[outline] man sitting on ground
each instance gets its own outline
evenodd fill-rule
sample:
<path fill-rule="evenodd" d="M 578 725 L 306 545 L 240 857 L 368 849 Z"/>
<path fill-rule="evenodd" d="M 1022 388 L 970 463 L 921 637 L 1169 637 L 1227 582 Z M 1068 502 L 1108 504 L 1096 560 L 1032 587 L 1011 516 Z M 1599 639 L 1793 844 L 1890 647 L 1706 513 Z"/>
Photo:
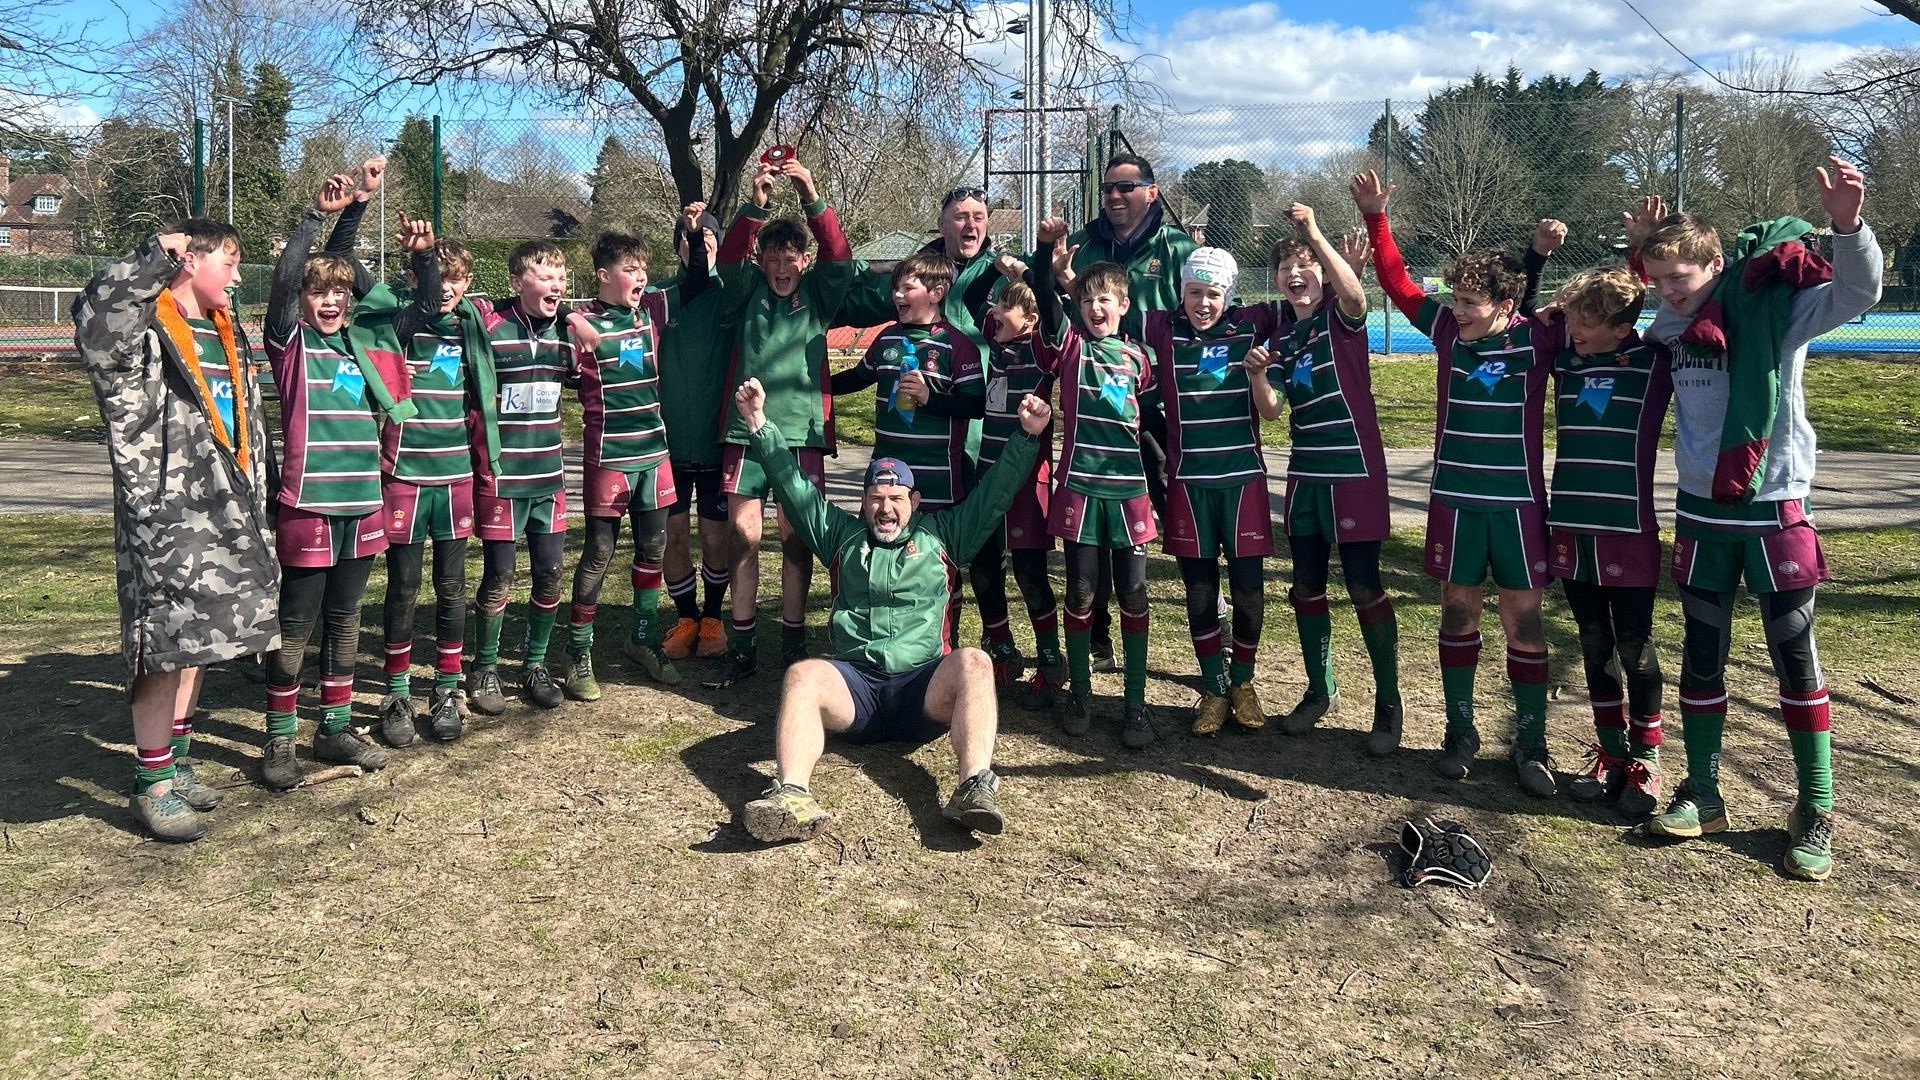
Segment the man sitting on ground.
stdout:
<path fill-rule="evenodd" d="M 1041 398 L 1028 395 L 1020 409 L 1021 434 L 1009 439 L 997 463 L 982 478 L 972 495 L 951 508 L 920 517 L 912 470 L 894 458 L 875 458 L 867 468 L 859 517 L 831 505 L 800 471 L 780 430 L 764 414 L 765 393 L 757 379 L 748 379 L 735 394 L 753 457 L 764 467 L 773 495 L 809 549 L 838 572 L 830 625 L 835 659 L 802 659 L 786 671 L 778 718 L 774 784 L 741 815 L 750 834 L 764 842 L 813 838 L 832 820 L 810 791 L 810 778 L 829 731 L 854 742 L 927 741 L 946 728 L 956 751 L 959 784 L 942 813 L 968 830 L 998 834 L 1005 820 L 994 799 L 998 781 L 990 766 L 998 719 L 991 660 L 977 648 L 949 649 L 947 611 L 957 598 L 955 567 L 966 564 L 996 528 L 1029 475 L 1052 409 Z"/>

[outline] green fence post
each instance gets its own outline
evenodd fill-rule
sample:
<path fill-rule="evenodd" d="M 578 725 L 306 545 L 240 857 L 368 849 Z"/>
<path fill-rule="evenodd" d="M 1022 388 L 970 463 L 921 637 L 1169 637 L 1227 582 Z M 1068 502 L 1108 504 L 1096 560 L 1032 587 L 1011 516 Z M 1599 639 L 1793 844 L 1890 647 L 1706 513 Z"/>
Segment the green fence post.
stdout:
<path fill-rule="evenodd" d="M 431 185 L 432 219 L 436 236 L 444 234 L 442 195 L 442 145 L 441 118 L 439 114 L 434 114 L 432 124 L 432 154 Z"/>
<path fill-rule="evenodd" d="M 194 122 L 194 141 L 192 167 L 191 215 L 195 217 L 205 216 L 205 161 L 206 141 L 205 122 L 197 117 Z"/>
<path fill-rule="evenodd" d="M 1390 98 L 1384 100 L 1384 110 L 1382 179 L 1384 183 L 1391 183 L 1393 116 Z M 1382 315 L 1383 319 L 1383 355 L 1391 356 L 1393 352 L 1393 306 L 1391 302 L 1386 302 L 1383 291 Z"/>
<path fill-rule="evenodd" d="M 1684 94 L 1676 94 L 1675 112 L 1676 166 L 1674 212 L 1685 212 L 1684 194 L 1685 190 L 1684 179 L 1685 153 L 1686 149 Z"/>

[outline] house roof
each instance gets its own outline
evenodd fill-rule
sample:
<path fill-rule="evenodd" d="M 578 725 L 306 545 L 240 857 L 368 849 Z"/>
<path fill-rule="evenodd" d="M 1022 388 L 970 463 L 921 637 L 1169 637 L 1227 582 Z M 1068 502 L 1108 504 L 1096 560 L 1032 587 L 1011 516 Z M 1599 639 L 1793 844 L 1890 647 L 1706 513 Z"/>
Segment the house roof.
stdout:
<path fill-rule="evenodd" d="M 76 213 L 78 200 L 72 198 L 72 190 L 67 178 L 59 174 L 42 173 L 23 175 L 12 179 L 0 193 L 0 226 L 70 224 Z M 35 214 L 32 207 L 34 197 L 42 194 L 57 196 L 60 200 L 58 211 L 52 214 Z"/>

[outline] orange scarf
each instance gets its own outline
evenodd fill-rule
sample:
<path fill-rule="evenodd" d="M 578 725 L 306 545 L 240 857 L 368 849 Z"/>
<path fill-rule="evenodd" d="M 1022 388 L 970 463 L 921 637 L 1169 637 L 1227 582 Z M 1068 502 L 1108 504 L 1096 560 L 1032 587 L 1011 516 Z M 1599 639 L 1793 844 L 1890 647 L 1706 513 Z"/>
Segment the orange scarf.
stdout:
<path fill-rule="evenodd" d="M 231 316 L 227 308 L 214 308 L 210 315 L 223 347 L 233 388 L 235 432 L 228 432 L 200 366 L 193 328 L 188 324 L 177 300 L 169 293 L 166 300 L 156 305 L 156 317 L 181 356 L 197 387 L 211 424 L 216 442 L 234 451 L 242 470 L 249 468 L 248 425 L 245 409 L 244 372 L 238 353 Z"/>

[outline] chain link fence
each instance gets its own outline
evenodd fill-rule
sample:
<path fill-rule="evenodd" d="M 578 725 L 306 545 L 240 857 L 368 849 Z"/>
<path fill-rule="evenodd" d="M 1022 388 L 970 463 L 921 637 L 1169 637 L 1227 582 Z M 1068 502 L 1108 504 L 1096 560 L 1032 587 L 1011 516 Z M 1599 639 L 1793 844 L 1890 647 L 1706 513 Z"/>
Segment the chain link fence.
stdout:
<path fill-rule="evenodd" d="M 926 235 L 947 187 L 987 180 L 1000 245 L 1016 248 L 1042 209 L 1090 214 L 1099 155 L 1126 147 L 1154 161 L 1166 207 L 1177 222 L 1261 268 L 1293 202 L 1312 204 L 1329 236 L 1359 228 L 1346 185 L 1357 170 L 1377 169 L 1398 186 L 1391 208 L 1397 237 L 1414 276 L 1434 285 L 1453 256 L 1479 247 L 1523 248 L 1542 216 L 1566 221 L 1569 239 L 1549 267 L 1546 292 L 1575 270 L 1625 258 L 1620 213 L 1647 192 L 1709 217 L 1727 233 L 1753 220 L 1792 213 L 1824 226 L 1811 175 L 1830 150 L 1829 134 L 1798 106 L 1548 78 L 1526 87 L 1477 82 L 1420 101 L 1312 102 L 1219 106 L 1176 112 L 1061 110 L 1052 118 L 1046 156 L 1023 143 L 1037 128 L 1018 114 L 986 117 L 977 146 L 895 139 L 879 127 L 856 143 L 777 132 L 800 145 L 856 244 L 891 234 Z M 465 240 L 476 256 L 476 291 L 497 296 L 506 289 L 506 253 L 528 237 L 553 238 L 570 254 L 576 294 L 591 290 L 590 243 L 603 228 L 638 231 L 665 255 L 679 201 L 656 136 L 643 127 L 566 120 L 462 119 L 414 116 L 346 129 L 324 128 L 290 141 L 274 170 L 238 161 L 231 211 L 249 249 L 239 300 L 243 316 L 259 317 L 271 254 L 326 176 L 379 152 L 390 159 L 387 182 L 360 232 L 361 258 L 391 279 L 402 278 L 406 261 L 393 235 L 396 215 L 438 216 L 443 233 Z M 46 333 L 47 316 L 100 266 L 156 227 L 195 208 L 224 219 L 229 207 L 223 134 L 116 121 L 74 135 L 62 152 L 12 160 L 11 180 L 40 176 L 61 205 L 53 214 L 9 205 L 0 217 L 0 348 L 25 325 Z M 1870 190 L 1869 213 L 1893 268 L 1880 308 L 1816 343 L 1830 352 L 1920 352 L 1915 273 L 1909 254 L 1920 205 Z M 1373 344 L 1382 351 L 1421 352 L 1425 340 L 1378 304 Z M 1920 174 L 1920 161 L 1871 161 L 1869 184 L 1904 169 Z M 1246 272 L 1242 288 L 1257 298 L 1269 275 Z M 1046 183 L 1022 178 L 1020 172 L 1054 170 Z"/>

